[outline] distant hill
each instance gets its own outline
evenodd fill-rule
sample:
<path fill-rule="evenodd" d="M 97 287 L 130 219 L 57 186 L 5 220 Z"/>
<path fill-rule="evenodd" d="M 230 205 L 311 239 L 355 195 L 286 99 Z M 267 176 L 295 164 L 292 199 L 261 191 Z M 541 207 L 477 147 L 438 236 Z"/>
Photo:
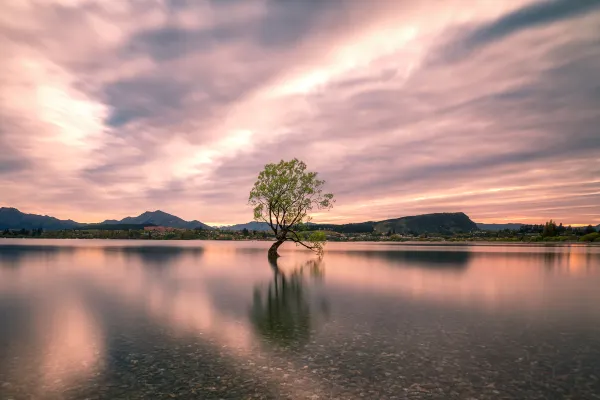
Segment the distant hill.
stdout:
<path fill-rule="evenodd" d="M 323 224 L 309 223 L 310 229 L 317 230 L 326 230 L 343 233 L 368 233 L 373 231 L 374 222 L 365 222 L 363 223 L 335 224 Z M 224 230 L 239 231 L 243 230 L 245 228 L 252 232 L 252 230 L 259 231 L 270 231 L 271 229 L 267 223 L 253 221 L 243 224 L 239 224 L 227 226 L 215 227 L 215 228 Z"/>
<path fill-rule="evenodd" d="M 481 230 L 496 231 L 506 229 L 518 230 L 523 225 L 519 223 L 495 224 L 474 223 L 465 213 L 438 213 L 418 215 L 380 221 L 371 221 L 359 223 L 339 224 L 310 224 L 312 229 L 327 230 L 342 233 L 394 232 L 401 234 L 411 234 L 434 233 L 449 234 Z M 159 210 L 145 212 L 136 217 L 126 217 L 121 220 L 109 219 L 97 224 L 85 224 L 70 220 L 62 220 L 49 216 L 24 213 L 15 208 L 0 207 L 0 230 L 9 229 L 40 229 L 47 230 L 82 229 L 141 229 L 145 226 L 162 226 L 183 229 L 215 229 L 197 220 L 186 221 L 178 217 Z M 248 223 L 214 228 L 226 230 L 240 231 L 245 228 L 251 231 L 269 231 L 270 227 L 266 223 L 253 221 Z M 600 231 L 600 225 L 596 225 L 596 230 Z"/>
<path fill-rule="evenodd" d="M 494 223 L 490 224 L 482 223 L 476 223 L 477 227 L 481 230 L 490 231 L 498 231 L 507 229 L 512 230 L 519 230 L 523 224 L 517 223 L 496 224 Z"/>
<path fill-rule="evenodd" d="M 446 234 L 466 232 L 477 230 L 476 224 L 465 214 L 461 212 L 459 213 L 436 213 L 413 216 L 408 216 L 399 218 L 380 221 L 371 221 L 359 223 L 339 224 L 315 224 L 314 227 L 320 229 L 330 230 L 342 233 L 369 233 L 374 231 L 379 233 L 394 232 L 400 234 L 411 234 L 434 233 Z"/>
<path fill-rule="evenodd" d="M 374 227 L 375 231 L 381 233 L 390 231 L 402 234 L 412 234 L 435 233 L 446 234 L 470 232 L 478 229 L 476 224 L 464 213 L 459 212 L 457 213 L 438 213 L 418 215 L 386 220 L 375 223 Z"/>
<path fill-rule="evenodd" d="M 392 231 L 400 234 L 405 233 L 419 234 L 426 233 L 436 233 L 447 234 L 474 231 L 478 229 L 476 224 L 464 213 L 435 213 L 391 219 L 382 221 L 371 221 L 359 223 L 339 224 L 310 224 L 311 230 L 325 230 L 343 233 L 369 233 L 374 231 L 382 233 Z M 251 223 L 221 227 L 218 229 L 235 230 L 242 230 L 245 228 L 249 230 L 266 231 L 270 230 L 268 224 L 261 222 L 249 222 Z"/>
<path fill-rule="evenodd" d="M 113 225 L 123 224 L 128 225 L 152 225 L 184 229 L 193 229 L 197 228 L 206 229 L 213 229 L 213 228 L 197 220 L 190 221 L 186 221 L 178 217 L 159 210 L 151 212 L 147 211 L 136 217 L 127 217 L 121 220 L 106 220 L 100 224 Z"/>
<path fill-rule="evenodd" d="M 146 212 L 136 217 L 127 217 L 121 220 L 109 220 L 96 224 L 87 224 L 81 223 L 71 220 L 61 220 L 50 216 L 46 216 L 24 213 L 15 208 L 0 207 L 0 229 L 25 229 L 29 230 L 42 228 L 44 230 L 83 229 L 117 229 L 117 225 L 122 229 L 143 229 L 144 226 L 161 226 L 184 229 L 193 229 L 197 228 L 206 229 L 213 229 L 213 228 L 197 220 L 191 221 L 186 221 L 173 215 L 158 210 L 153 212 Z"/>
<path fill-rule="evenodd" d="M 34 229 L 53 230 L 72 229 L 82 225 L 80 223 L 70 220 L 61 220 L 54 217 L 34 214 L 27 214 L 22 212 L 15 208 L 0 207 L 0 229 L 25 229 L 30 230 Z"/>
<path fill-rule="evenodd" d="M 214 227 L 214 228 L 223 230 L 236 231 L 242 231 L 243 229 L 247 229 L 250 231 L 270 231 L 271 229 L 267 223 L 261 222 L 252 221 L 247 223 L 227 226 Z"/>

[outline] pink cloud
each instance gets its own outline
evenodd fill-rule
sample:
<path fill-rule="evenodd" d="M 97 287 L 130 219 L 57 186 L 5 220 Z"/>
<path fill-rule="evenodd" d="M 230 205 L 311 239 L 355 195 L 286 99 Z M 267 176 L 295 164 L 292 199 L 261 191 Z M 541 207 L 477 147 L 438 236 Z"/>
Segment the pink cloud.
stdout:
<path fill-rule="evenodd" d="M 186 218 L 221 224 L 251 220 L 246 195 L 262 165 L 283 158 L 300 157 L 321 174 L 338 197 L 337 208 L 317 218 L 322 221 L 358 221 L 437 211 L 464 211 L 476 220 L 494 221 L 509 218 L 535 222 L 551 217 L 570 223 L 599 223 L 598 204 L 598 89 L 593 76 L 600 66 L 600 49 L 593 33 L 599 10 L 593 7 L 573 9 L 517 0 L 469 7 L 457 1 L 407 3 L 371 2 L 367 8 L 359 2 L 301 3 L 238 2 L 151 5 L 94 1 L 35 3 L 11 2 L 1 5 L 0 44 L 5 51 L 0 92 L 0 181 L 2 205 L 86 222 L 121 217 L 160 208 Z"/>

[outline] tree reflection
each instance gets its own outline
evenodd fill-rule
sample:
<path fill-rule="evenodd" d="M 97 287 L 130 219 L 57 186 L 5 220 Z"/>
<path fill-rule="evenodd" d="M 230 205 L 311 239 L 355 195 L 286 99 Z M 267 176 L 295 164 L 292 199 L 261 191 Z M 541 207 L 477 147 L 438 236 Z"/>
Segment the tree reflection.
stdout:
<path fill-rule="evenodd" d="M 313 329 L 314 317 L 309 299 L 307 282 L 304 277 L 309 276 L 314 280 L 323 280 L 324 272 L 322 258 L 307 261 L 298 266 L 290 273 L 284 273 L 277 264 L 277 260 L 269 260 L 273 273 L 273 278 L 264 293 L 264 288 L 255 287 L 252 307 L 250 311 L 250 319 L 258 334 L 269 340 L 285 345 L 301 343 L 306 342 L 310 337 L 311 330 Z M 324 315 L 327 311 L 327 301 L 323 300 L 318 310 Z"/>

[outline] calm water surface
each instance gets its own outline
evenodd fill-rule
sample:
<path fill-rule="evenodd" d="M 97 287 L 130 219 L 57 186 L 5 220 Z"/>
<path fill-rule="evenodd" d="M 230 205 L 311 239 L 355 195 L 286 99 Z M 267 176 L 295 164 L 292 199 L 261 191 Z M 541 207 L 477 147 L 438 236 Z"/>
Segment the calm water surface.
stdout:
<path fill-rule="evenodd" d="M 368 399 L 600 399 L 600 247 L 455 246 L 412 246 L 392 244 L 329 243 L 323 260 L 289 246 L 275 267 L 266 260 L 266 242 L 170 242 L 79 240 L 0 240 L 0 399 L 217 399 L 221 398 Z"/>

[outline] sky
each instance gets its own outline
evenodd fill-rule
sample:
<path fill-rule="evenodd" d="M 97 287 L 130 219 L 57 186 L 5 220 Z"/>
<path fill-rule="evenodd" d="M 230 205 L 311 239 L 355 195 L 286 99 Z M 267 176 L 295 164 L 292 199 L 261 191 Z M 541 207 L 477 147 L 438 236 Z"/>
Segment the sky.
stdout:
<path fill-rule="evenodd" d="M 465 212 L 475 221 L 541 223 L 551 218 L 569 224 L 600 224 L 600 0 L 443 0 L 209 0 L 2 0 L 0 12 L 0 205 L 82 222 L 119 218 L 158 209 L 192 220 L 219 225 L 251 221 L 253 212 L 247 204 L 249 191 L 264 164 L 297 157 L 326 181 L 326 189 L 337 196 L 332 211 L 313 214 L 316 222 L 359 222 L 435 212 Z"/>

